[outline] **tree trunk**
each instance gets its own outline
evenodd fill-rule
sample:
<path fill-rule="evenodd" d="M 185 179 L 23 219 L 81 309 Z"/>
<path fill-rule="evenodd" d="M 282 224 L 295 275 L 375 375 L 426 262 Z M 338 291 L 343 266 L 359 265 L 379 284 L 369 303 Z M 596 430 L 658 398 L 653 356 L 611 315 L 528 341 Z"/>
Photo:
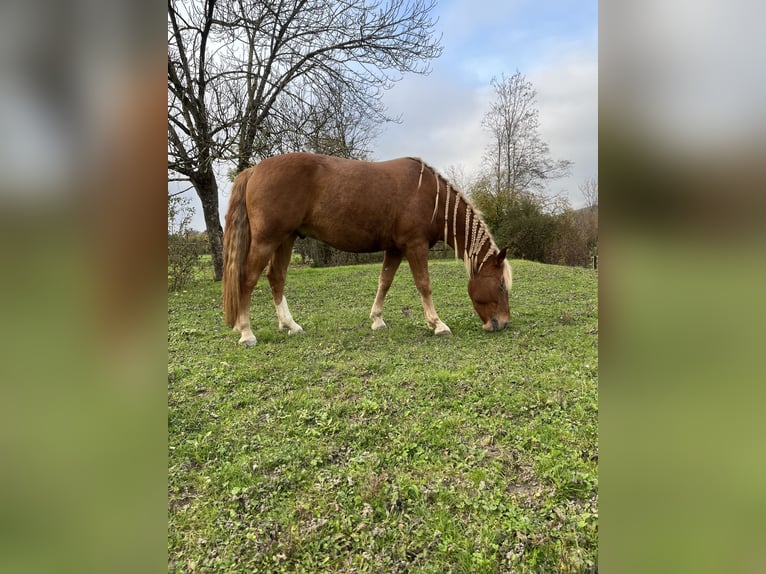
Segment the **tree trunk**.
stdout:
<path fill-rule="evenodd" d="M 192 182 L 202 204 L 203 211 L 214 270 L 214 281 L 221 281 L 223 272 L 223 248 L 222 243 L 223 231 L 220 221 L 217 182 L 213 173 L 209 171 L 194 178 Z"/>

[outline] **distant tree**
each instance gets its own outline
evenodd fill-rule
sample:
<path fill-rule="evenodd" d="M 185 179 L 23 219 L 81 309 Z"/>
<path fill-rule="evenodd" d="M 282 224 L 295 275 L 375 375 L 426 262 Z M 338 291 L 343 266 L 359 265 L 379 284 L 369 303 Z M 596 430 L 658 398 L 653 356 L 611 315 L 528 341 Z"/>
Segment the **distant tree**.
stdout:
<path fill-rule="evenodd" d="M 588 248 L 586 235 L 586 230 L 582 225 L 577 211 L 569 209 L 555 216 L 556 225 L 554 235 L 546 246 L 544 259 L 546 263 L 575 266 L 585 266 L 588 262 Z"/>
<path fill-rule="evenodd" d="M 539 111 L 536 106 L 536 90 L 518 70 L 511 78 L 502 75 L 500 79 L 494 78 L 491 83 L 495 93 L 495 100 L 483 119 L 482 125 L 492 133 L 492 140 L 485 152 L 485 164 L 492 179 L 491 192 L 500 197 L 521 192 L 541 192 L 548 181 L 566 176 L 570 170 L 571 162 L 566 160 L 555 161 L 551 158 L 548 144 L 542 140 L 539 131 Z"/>
<path fill-rule="evenodd" d="M 460 190 L 467 193 L 473 184 L 472 179 L 465 171 L 464 167 L 461 165 L 449 165 L 445 171 L 445 177 L 455 186 Z"/>
<path fill-rule="evenodd" d="M 567 175 L 572 163 L 565 160 L 552 160 L 547 142 L 543 141 L 539 133 L 539 111 L 536 106 L 536 92 L 531 84 L 519 71 L 512 76 L 493 78 L 491 83 L 495 93 L 495 100 L 481 123 L 493 136 L 485 151 L 483 173 L 471 186 L 470 194 L 475 204 L 482 212 L 498 243 L 509 246 L 514 256 L 540 261 L 545 261 L 546 248 L 556 235 L 556 217 L 568 209 L 560 197 L 543 195 L 544 186 L 550 181 Z"/>
<path fill-rule="evenodd" d="M 427 73 L 427 61 L 440 55 L 439 39 L 434 37 L 435 21 L 430 17 L 436 0 L 348 0 L 333 2 L 300 0 L 168 0 L 168 167 L 171 177 L 190 181 L 201 200 L 217 280 L 222 276 L 222 238 L 215 171 L 218 161 L 232 162 L 236 174 L 255 160 L 302 144 L 307 134 L 334 134 L 333 144 L 342 149 L 350 146 L 355 134 L 344 131 L 339 138 L 332 113 L 317 113 L 326 104 L 325 112 L 340 100 L 347 113 L 358 114 L 377 124 L 388 119 L 380 100 L 382 93 L 407 72 Z"/>
<path fill-rule="evenodd" d="M 597 177 L 588 177 L 579 187 L 579 189 L 586 202 L 586 207 L 592 209 L 598 205 L 598 181 Z"/>
<path fill-rule="evenodd" d="M 199 257 L 204 251 L 204 245 L 200 240 L 202 235 L 190 228 L 194 210 L 190 205 L 191 199 L 170 195 L 168 199 L 168 288 L 172 290 L 178 290 L 187 286 L 192 280 L 199 261 Z"/>
<path fill-rule="evenodd" d="M 578 212 L 578 225 L 583 231 L 589 259 L 598 254 L 598 207 L 597 205 L 592 208 L 583 209 Z"/>
<path fill-rule="evenodd" d="M 486 174 L 471 185 L 470 194 L 473 202 L 481 212 L 484 220 L 490 228 L 498 245 L 507 246 L 514 257 L 540 261 L 544 260 L 545 246 L 553 232 L 555 225 L 554 216 L 545 210 L 539 196 L 529 192 L 506 193 L 500 194 L 494 193 L 495 185 L 492 176 Z"/>

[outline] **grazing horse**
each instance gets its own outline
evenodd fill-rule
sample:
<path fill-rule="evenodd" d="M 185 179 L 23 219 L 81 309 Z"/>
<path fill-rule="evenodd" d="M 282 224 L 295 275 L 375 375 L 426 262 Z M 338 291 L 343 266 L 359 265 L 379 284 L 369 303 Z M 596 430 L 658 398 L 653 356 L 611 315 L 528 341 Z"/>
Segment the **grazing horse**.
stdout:
<path fill-rule="evenodd" d="M 430 166 L 415 158 L 403 158 L 382 162 L 369 162 L 305 153 L 291 153 L 270 158 L 241 172 L 235 179 L 225 223 L 224 242 L 223 304 L 226 323 L 241 333 L 240 344 L 255 345 L 256 339 L 251 329 L 249 313 L 252 291 L 265 268 L 275 305 L 280 329 L 287 329 L 290 334 L 304 331 L 293 319 L 284 296 L 285 277 L 296 236 L 312 237 L 343 251 L 358 252 L 385 251 L 377 292 L 370 316 L 374 330 L 387 327 L 382 317 L 384 299 L 402 259 L 406 256 L 421 298 L 427 324 L 438 336 L 451 334 L 449 327 L 440 320 L 433 305 L 428 270 L 429 248 L 443 239 L 464 262 L 469 278 L 468 293 L 486 331 L 505 329 L 509 319 L 509 291 L 512 279 L 505 248 L 499 251 L 479 214 L 466 197 Z"/>

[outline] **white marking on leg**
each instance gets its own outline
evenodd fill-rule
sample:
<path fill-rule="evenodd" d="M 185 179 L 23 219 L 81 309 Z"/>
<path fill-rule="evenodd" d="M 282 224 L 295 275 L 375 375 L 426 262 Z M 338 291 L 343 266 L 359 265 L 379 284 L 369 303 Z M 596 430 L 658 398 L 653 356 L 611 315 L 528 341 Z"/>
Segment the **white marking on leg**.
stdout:
<path fill-rule="evenodd" d="M 451 335 L 452 333 L 449 327 L 440 320 L 436 312 L 430 295 L 426 296 L 421 296 L 426 321 L 430 328 L 434 330 L 434 335 Z"/>
<path fill-rule="evenodd" d="M 287 304 L 286 297 L 283 296 L 281 301 L 279 304 L 275 305 L 279 324 L 279 329 L 283 330 L 287 329 L 290 335 L 303 332 L 303 328 L 294 321 Z"/>
<path fill-rule="evenodd" d="M 387 326 L 382 317 L 382 313 L 383 309 L 381 297 L 377 296 L 375 301 L 370 314 L 370 319 L 373 321 L 372 326 L 372 330 L 376 330 L 385 329 Z"/>
<path fill-rule="evenodd" d="M 257 340 L 251 329 L 249 318 L 249 311 L 247 312 L 243 310 L 238 317 L 235 323 L 234 330 L 240 332 L 241 335 L 238 342 L 246 346 L 256 346 Z"/>
<path fill-rule="evenodd" d="M 370 314 L 370 319 L 373 321 L 372 326 L 372 330 L 380 330 L 388 327 L 382 318 L 383 306 L 383 302 L 386 294 L 380 285 Z"/>
<path fill-rule="evenodd" d="M 375 300 L 371 309 L 370 318 L 373 322 L 371 327 L 374 331 L 388 328 L 382 317 L 385 298 L 393 280 L 393 277 L 401 261 L 401 257 L 397 256 L 392 258 L 390 255 L 386 255 L 379 279 Z M 384 263 L 388 262 L 388 266 Z"/>

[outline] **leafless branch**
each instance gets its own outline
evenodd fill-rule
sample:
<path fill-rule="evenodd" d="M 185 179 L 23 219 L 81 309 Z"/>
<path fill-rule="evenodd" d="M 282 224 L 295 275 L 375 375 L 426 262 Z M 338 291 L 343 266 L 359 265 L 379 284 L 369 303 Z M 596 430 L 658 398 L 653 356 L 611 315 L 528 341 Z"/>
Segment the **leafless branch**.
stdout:
<path fill-rule="evenodd" d="M 503 76 L 492 80 L 496 98 L 483 120 L 482 125 L 492 133 L 493 141 L 485 153 L 485 162 L 493 175 L 495 192 L 515 193 L 525 191 L 541 191 L 546 182 L 567 175 L 573 163 L 564 159 L 556 161 L 551 158 L 548 144 L 542 140 L 539 134 L 539 112 L 536 106 L 536 92 L 533 87 L 520 72 L 516 72 L 512 77 Z"/>
<path fill-rule="evenodd" d="M 382 122 L 390 121 L 381 102 L 382 93 L 406 73 L 429 73 L 428 61 L 441 55 L 440 39 L 434 33 L 436 22 L 432 16 L 435 0 L 175 0 L 168 1 L 168 169 L 186 176 L 196 185 L 207 221 L 218 222 L 214 162 L 231 161 L 238 172 L 258 158 L 285 150 L 310 149 L 344 155 L 362 153 Z"/>
<path fill-rule="evenodd" d="M 190 185 L 190 186 L 180 191 L 175 192 L 171 193 L 168 194 L 168 197 L 175 197 L 183 194 L 186 193 L 194 188 L 194 187 Z M 180 181 L 176 179 L 175 181 Z M 170 180 L 168 181 L 172 181 L 174 180 Z"/>

